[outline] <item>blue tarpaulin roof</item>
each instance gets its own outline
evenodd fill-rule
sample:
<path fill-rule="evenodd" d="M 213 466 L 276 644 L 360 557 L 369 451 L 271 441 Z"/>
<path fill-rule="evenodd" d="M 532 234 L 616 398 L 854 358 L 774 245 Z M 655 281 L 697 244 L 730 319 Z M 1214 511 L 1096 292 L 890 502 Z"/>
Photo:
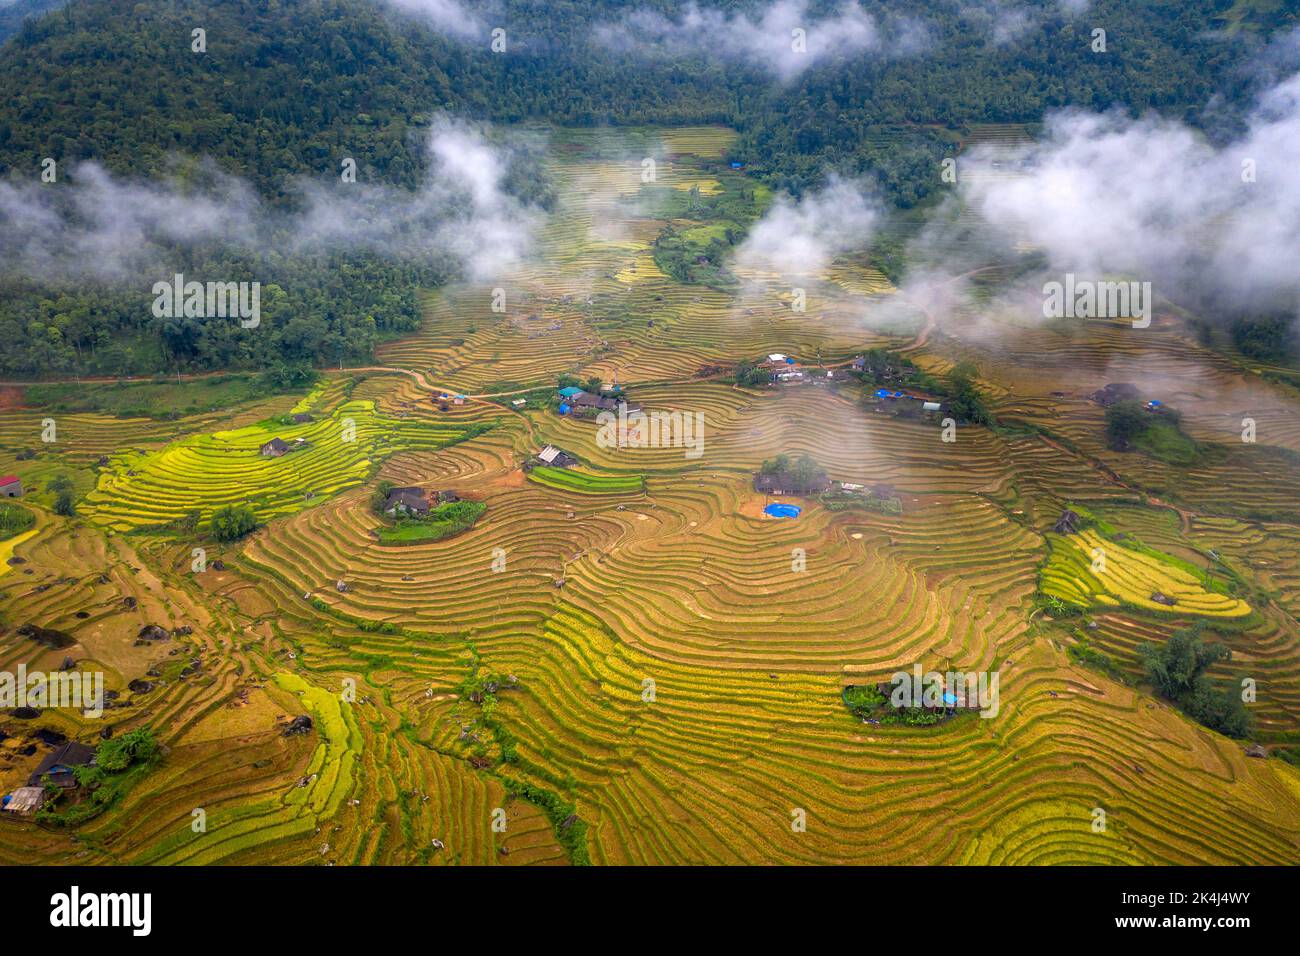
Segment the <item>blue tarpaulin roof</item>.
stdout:
<path fill-rule="evenodd" d="M 567 414 L 570 410 L 570 405 L 563 403 L 559 407 L 558 412 L 562 415 Z"/>
<path fill-rule="evenodd" d="M 583 393 L 583 389 L 575 386 L 571 386 L 559 390 L 560 395 L 566 398 L 570 398 Z"/>

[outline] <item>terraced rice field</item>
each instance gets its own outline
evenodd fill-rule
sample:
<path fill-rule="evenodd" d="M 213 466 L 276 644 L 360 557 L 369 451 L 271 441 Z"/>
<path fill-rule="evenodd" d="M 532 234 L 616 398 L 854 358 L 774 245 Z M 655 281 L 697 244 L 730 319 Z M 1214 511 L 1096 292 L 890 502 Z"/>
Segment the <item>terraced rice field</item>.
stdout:
<path fill-rule="evenodd" d="M 1156 554 L 1139 551 L 1108 539 L 1090 529 L 1077 535 L 1049 537 L 1050 555 L 1043 572 L 1044 591 L 1080 607 L 1128 605 L 1148 611 L 1167 612 L 1176 607 L 1176 613 L 1227 619 L 1243 618 L 1252 612 L 1245 601 L 1209 590 L 1201 576 Z M 1153 600 L 1153 595 L 1163 595 L 1170 603 Z"/>
<path fill-rule="evenodd" d="M 558 468 L 536 467 L 529 472 L 529 477 L 534 481 L 547 487 L 576 492 L 582 494 L 602 494 L 633 493 L 643 491 L 643 481 L 640 476 L 630 475 L 625 476 L 594 474 L 582 471 Z"/>
<path fill-rule="evenodd" d="M 205 520 L 217 508 L 231 504 L 250 505 L 261 520 L 300 509 L 368 479 L 378 458 L 399 451 L 440 448 L 463 438 L 470 430 L 462 425 L 389 419 L 377 414 L 373 400 L 344 400 L 307 423 L 281 425 L 272 421 L 183 439 L 155 452 L 124 451 L 111 456 L 95 488 L 87 497 L 83 511 L 92 522 L 120 531 L 164 525 L 197 511 Z M 267 457 L 260 449 L 276 437 L 289 444 L 291 450 L 279 457 Z M 294 412 L 316 407 L 314 402 L 294 408 Z"/>
<path fill-rule="evenodd" d="M 82 483 L 78 518 L 59 518 L 42 505 L 32 537 L 6 542 L 23 561 L 0 576 L 0 665 L 57 668 L 64 655 L 101 669 L 119 697 L 108 713 L 116 731 L 155 727 L 168 753 L 118 804 L 76 831 L 75 862 L 504 865 L 659 863 L 1293 863 L 1300 859 L 1300 772 L 1194 723 L 1137 681 L 1136 648 L 1201 618 L 1223 628 L 1234 654 L 1215 677 L 1257 676 L 1256 739 L 1282 745 L 1300 733 L 1300 534 L 1294 512 L 1296 474 L 1277 455 L 1293 447 L 1295 398 L 1159 323 L 1145 336 L 1099 324 L 1073 330 L 1028 325 L 1005 337 L 950 321 L 929 332 L 873 320 L 899 293 L 842 261 L 808 289 L 808 314 L 794 314 L 778 277 L 749 276 L 735 293 L 677 284 L 654 267 L 650 244 L 665 224 L 638 158 L 658 156 L 660 190 L 708 181 L 734 189 L 745 173 L 721 168 L 729 131 L 699 129 L 556 134 L 549 168 L 561 196 L 536 258 L 506 281 L 508 312 L 492 313 L 489 287 L 454 286 L 426 294 L 425 328 L 382 349 L 376 372 L 330 374 L 320 392 L 172 423 L 73 417 L 28 466 L 72 470 Z M 902 349 L 931 371 L 973 359 L 1005 428 L 963 427 L 946 443 L 937 422 L 896 418 L 863 398 L 861 385 L 747 389 L 697 370 L 779 351 L 831 366 L 878 344 Z M 647 410 L 704 414 L 703 454 L 682 449 L 601 447 L 595 424 L 485 399 L 485 393 L 551 385 L 561 372 L 618 377 Z M 1169 397 L 1198 439 L 1223 442 L 1229 416 L 1258 408 L 1259 446 L 1232 449 L 1188 472 L 1106 449 L 1092 388 L 1132 379 Z M 1002 691 L 997 712 L 920 728 L 863 724 L 840 701 L 844 684 L 876 682 L 916 663 L 937 670 L 997 670 Z M 891 485 L 902 514 L 833 509 L 808 496 L 797 519 L 766 518 L 751 476 L 767 457 L 810 453 L 838 481 Z M 488 507 L 471 529 L 442 540 L 387 545 L 368 498 L 376 480 L 458 492 Z M 231 502 L 251 503 L 266 526 L 230 546 L 162 525 Z M 3 820 L 0 862 L 66 862 L 67 832 Z M 1053 534 L 1056 517 L 1076 502 L 1127 537 Z M 39 441 L 39 409 L 0 414 L 0 442 L 14 450 Z M 1082 637 L 1117 661 L 1129 683 L 1074 662 L 1067 649 Z M 1037 605 L 1040 589 L 1086 608 L 1087 619 L 1048 620 Z M 56 651 L 15 633 L 27 621 L 68 632 L 76 643 Z M 39 723 L 90 740 L 98 726 L 82 716 L 49 710 Z M 577 455 L 577 469 L 522 468 L 547 443 Z M 310 448 L 265 460 L 257 449 L 271 437 L 306 438 Z M 32 761 L 4 747 L 0 784 L 12 786 Z M 146 623 L 194 629 L 157 643 L 135 640 Z M 290 718 L 312 715 L 311 734 L 284 737 Z M 446 390 L 470 396 L 443 413 L 433 399 Z M 298 426 L 270 422 L 297 409 L 314 417 Z M 1091 572 L 1091 547 L 1106 549 L 1106 573 Z M 206 569 L 193 571 L 192 548 L 208 549 Z M 1092 831 L 1094 809 L 1107 811 L 1106 832 Z M 1210 582 L 1240 580 L 1240 595 Z M 146 691 L 127 686 L 154 671 Z"/>

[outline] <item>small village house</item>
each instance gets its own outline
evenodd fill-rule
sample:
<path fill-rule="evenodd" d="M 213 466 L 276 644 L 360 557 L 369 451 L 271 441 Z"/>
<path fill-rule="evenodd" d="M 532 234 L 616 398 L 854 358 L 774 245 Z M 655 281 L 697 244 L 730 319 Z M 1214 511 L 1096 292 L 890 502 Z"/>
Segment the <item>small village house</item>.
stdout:
<path fill-rule="evenodd" d="M 581 409 L 612 410 L 616 409 L 618 404 L 614 399 L 585 392 L 581 392 L 570 399 L 570 403 L 574 408 Z"/>
<path fill-rule="evenodd" d="M 536 456 L 542 464 L 552 467 L 566 468 L 575 466 L 578 462 L 575 457 L 551 445 L 546 445 Z"/>
<path fill-rule="evenodd" d="M 40 808 L 44 801 L 45 795 L 44 788 L 39 786 L 27 786 L 19 788 L 4 797 L 2 809 L 20 816 L 26 816 L 30 815 Z"/>
<path fill-rule="evenodd" d="M 44 758 L 28 779 L 28 787 L 44 786 L 47 780 L 50 785 L 66 789 L 77 786 L 74 772 L 76 768 L 93 764 L 96 750 L 84 744 L 69 740 Z"/>
<path fill-rule="evenodd" d="M 413 516 L 422 517 L 429 513 L 431 506 L 424 490 L 417 487 L 402 487 L 391 489 L 385 499 L 383 512 L 390 517 L 405 516 Z"/>
<path fill-rule="evenodd" d="M 290 445 L 278 436 L 260 446 L 260 453 L 262 457 L 280 457 L 289 451 Z"/>
<path fill-rule="evenodd" d="M 1090 396 L 1091 400 L 1103 407 L 1108 407 L 1121 401 L 1137 401 L 1141 399 L 1141 392 L 1133 383 L 1110 383 L 1095 391 Z"/>
<path fill-rule="evenodd" d="M 23 493 L 21 481 L 17 475 L 5 475 L 0 477 L 0 496 L 5 497 L 21 497 Z"/>
<path fill-rule="evenodd" d="M 824 475 L 816 475 L 806 478 L 801 478 L 789 472 L 758 473 L 754 479 L 754 487 L 757 492 L 769 495 L 807 495 L 824 493 L 831 488 L 831 480 Z"/>

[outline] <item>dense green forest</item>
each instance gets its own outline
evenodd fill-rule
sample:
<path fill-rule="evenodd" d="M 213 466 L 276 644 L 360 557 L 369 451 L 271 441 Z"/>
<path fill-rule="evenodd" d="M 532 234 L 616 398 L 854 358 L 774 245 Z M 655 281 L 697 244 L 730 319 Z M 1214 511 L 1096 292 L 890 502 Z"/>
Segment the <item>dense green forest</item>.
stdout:
<path fill-rule="evenodd" d="M 425 159 L 413 134 L 439 109 L 504 123 L 534 118 L 574 125 L 725 122 L 742 130 L 736 156 L 775 185 L 798 189 L 822 177 L 827 167 L 875 172 L 904 203 L 934 178 L 926 160 L 952 143 L 941 131 L 984 122 L 1034 123 L 1053 107 L 1156 109 L 1192 121 L 1243 59 L 1250 43 L 1207 34 L 1206 25 L 1233 5 L 1224 0 L 1094 0 L 1086 18 L 1068 18 L 1054 0 L 1028 2 L 1040 19 L 1012 42 L 997 44 L 962 16 L 960 0 L 866 0 L 864 9 L 923 20 L 928 38 L 920 52 L 893 56 L 867 52 L 846 63 L 819 64 L 789 83 L 777 83 L 751 63 L 707 60 L 684 49 L 681 59 L 629 62 L 628 55 L 595 43 L 595 25 L 613 22 L 642 0 L 536 0 L 504 4 L 511 38 L 505 54 L 436 33 L 369 0 L 308 0 L 136 3 L 113 0 L 73 0 L 54 14 L 27 22 L 0 55 L 7 96 L 0 110 L 0 173 L 35 171 L 42 157 L 95 158 L 116 171 L 138 174 L 158 170 L 175 151 L 211 156 L 270 195 L 282 195 L 286 174 L 333 172 L 340 152 L 356 158 L 366 174 L 414 187 Z M 1090 49 L 1092 24 L 1105 24 L 1109 48 L 1102 55 Z M 207 53 L 191 53 L 190 30 L 198 24 L 207 31 Z M 901 151 L 895 139 L 910 129 L 913 143 Z"/>
<path fill-rule="evenodd" d="M 966 17 L 958 0 L 868 0 L 861 5 L 887 23 L 911 17 L 926 39 L 916 50 L 874 50 L 840 61 L 826 60 L 783 82 L 744 60 L 712 58 L 686 47 L 673 56 L 640 58 L 600 44 L 598 25 L 620 22 L 631 7 L 679 11 L 683 4 L 618 0 L 517 0 L 501 5 L 509 39 L 506 53 L 492 53 L 487 40 L 446 37 L 371 0 L 174 0 L 140 3 L 123 0 L 72 0 L 52 13 L 27 19 L 0 51 L 0 178 L 22 183 L 38 178 L 44 157 L 56 158 L 65 178 L 78 160 L 93 160 L 124 178 L 175 175 L 178 157 L 205 157 L 249 183 L 276 209 L 294 206 L 297 178 L 334 179 L 342 157 L 356 158 L 359 181 L 416 189 L 428 172 L 427 128 L 441 112 L 501 123 L 537 120 L 574 125 L 727 123 L 741 132 L 731 157 L 759 180 L 796 193 L 820 182 L 830 169 L 875 177 L 886 197 L 901 208 L 923 203 L 938 185 L 938 161 L 956 149 L 969 123 L 1034 123 L 1053 107 L 1151 109 L 1196 123 L 1217 94 L 1248 96 L 1240 65 L 1259 41 L 1256 28 L 1294 24 L 1295 14 L 1274 12 L 1261 24 L 1242 0 L 1094 0 L 1086 17 L 1069 17 L 1055 0 L 1024 0 L 1028 26 L 1010 42 L 998 42 Z M 372 252 L 297 258 L 287 253 L 190 247 L 182 251 L 193 271 L 269 284 L 270 328 L 255 337 L 202 320 L 154 320 L 139 288 L 38 287 L 11 275 L 0 289 L 0 333 L 7 343 L 0 371 L 23 375 L 262 367 L 276 358 L 320 364 L 365 359 L 378 337 L 411 329 L 418 320 L 413 288 L 446 280 L 450 262 L 393 263 Z M 1092 23 L 1106 24 L 1108 52 L 1093 53 L 1090 44 Z M 206 30 L 206 52 L 191 51 L 193 28 Z M 537 195 L 543 185 L 524 182 L 517 191 Z M 742 1 L 727 10 L 753 10 L 760 4 Z M 826 2 L 811 4 L 815 13 L 839 8 Z M 1234 28 L 1214 34 L 1212 22 Z"/>
<path fill-rule="evenodd" d="M 6 3 L 0 0 L 0 44 L 17 32 L 24 21 L 61 5 L 66 0 L 10 0 Z"/>

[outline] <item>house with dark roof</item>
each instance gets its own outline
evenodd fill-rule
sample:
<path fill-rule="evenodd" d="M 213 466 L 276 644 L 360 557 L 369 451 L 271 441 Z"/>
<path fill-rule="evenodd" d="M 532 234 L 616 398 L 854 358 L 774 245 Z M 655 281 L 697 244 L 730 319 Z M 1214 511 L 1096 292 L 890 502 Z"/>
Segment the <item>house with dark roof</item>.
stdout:
<path fill-rule="evenodd" d="M 570 398 L 570 403 L 574 408 L 585 409 L 614 410 L 618 404 L 614 399 L 585 392 L 583 392 Z"/>
<path fill-rule="evenodd" d="M 0 477 L 0 496 L 7 497 L 21 497 L 23 493 L 22 485 L 18 476 L 14 475 L 5 475 Z"/>
<path fill-rule="evenodd" d="M 1140 400 L 1141 394 L 1137 386 L 1131 383 L 1111 383 L 1093 392 L 1090 398 L 1095 402 L 1103 407 L 1107 407 L 1121 401 L 1133 401 Z"/>
<path fill-rule="evenodd" d="M 44 786 L 47 778 L 50 784 L 63 788 L 77 787 L 74 771 L 77 767 L 93 765 L 95 757 L 95 750 L 87 745 L 72 741 L 68 741 L 45 757 L 28 779 L 28 786 Z"/>
<path fill-rule="evenodd" d="M 265 443 L 260 448 L 260 454 L 264 457 L 280 457 L 289 451 L 290 445 L 282 439 L 277 437 Z"/>
<path fill-rule="evenodd" d="M 757 473 L 754 479 L 754 487 L 757 492 L 770 495 L 807 495 L 824 493 L 831 488 L 831 480 L 824 474 L 801 478 L 790 472 Z"/>
<path fill-rule="evenodd" d="M 292 415 L 292 421 L 296 424 L 301 424 L 313 422 L 313 416 L 309 413 L 296 413 Z"/>
<path fill-rule="evenodd" d="M 401 487 L 391 489 L 385 498 L 384 511 L 388 516 L 409 515 L 422 516 L 427 515 L 430 510 L 431 506 L 424 490 L 418 487 Z"/>
<path fill-rule="evenodd" d="M 536 456 L 545 466 L 567 468 L 578 464 L 577 458 L 551 445 L 546 445 Z"/>
<path fill-rule="evenodd" d="M 1074 534 L 1079 532 L 1082 520 L 1079 515 L 1071 510 L 1068 509 L 1063 511 L 1052 529 L 1057 533 L 1063 535 Z"/>

